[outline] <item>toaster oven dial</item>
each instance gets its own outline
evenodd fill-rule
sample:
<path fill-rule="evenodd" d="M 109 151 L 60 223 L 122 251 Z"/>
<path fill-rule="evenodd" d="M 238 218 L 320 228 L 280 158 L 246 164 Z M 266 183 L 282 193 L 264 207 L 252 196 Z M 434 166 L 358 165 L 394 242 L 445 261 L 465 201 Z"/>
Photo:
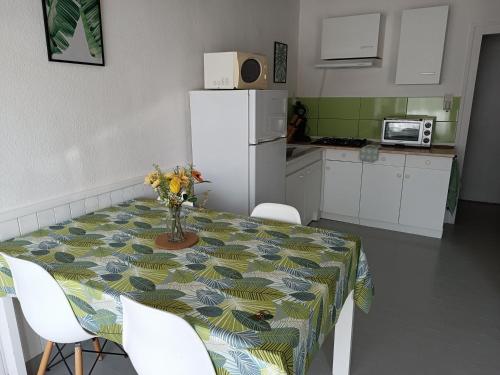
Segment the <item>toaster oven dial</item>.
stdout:
<path fill-rule="evenodd" d="M 423 141 L 424 144 L 429 144 L 430 143 L 430 139 L 428 138 L 424 138 Z"/>
<path fill-rule="evenodd" d="M 432 123 L 428 122 L 426 124 L 425 122 L 425 127 L 426 129 L 430 129 L 432 127 Z"/>
<path fill-rule="evenodd" d="M 431 131 L 429 130 L 425 130 L 424 133 L 424 135 L 428 137 L 429 136 L 431 135 Z"/>

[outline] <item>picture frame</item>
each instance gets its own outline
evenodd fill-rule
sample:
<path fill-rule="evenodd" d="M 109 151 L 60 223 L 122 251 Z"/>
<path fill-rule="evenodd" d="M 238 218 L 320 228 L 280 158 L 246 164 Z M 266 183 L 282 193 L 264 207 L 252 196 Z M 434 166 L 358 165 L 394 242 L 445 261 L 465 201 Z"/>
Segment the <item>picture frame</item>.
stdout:
<path fill-rule="evenodd" d="M 105 66 L 104 47 L 103 39 L 101 5 L 99 0 L 82 0 L 78 1 L 68 0 L 59 0 L 55 2 L 52 0 L 41 0 L 43 11 L 48 60 L 54 62 L 101 66 Z M 61 9 L 65 11 L 58 11 Z"/>
<path fill-rule="evenodd" d="M 288 49 L 288 45 L 284 43 L 275 41 L 274 46 L 274 75 L 273 79 L 274 83 L 287 83 L 287 67 Z"/>

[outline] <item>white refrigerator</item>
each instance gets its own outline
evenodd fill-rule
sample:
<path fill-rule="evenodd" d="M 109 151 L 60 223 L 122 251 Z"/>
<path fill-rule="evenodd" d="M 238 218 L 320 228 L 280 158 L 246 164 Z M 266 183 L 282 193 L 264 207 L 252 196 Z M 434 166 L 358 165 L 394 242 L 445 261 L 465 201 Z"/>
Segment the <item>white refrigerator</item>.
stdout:
<path fill-rule="evenodd" d="M 207 208 L 241 214 L 249 215 L 255 206 L 263 202 L 285 203 L 286 142 L 288 95 L 287 91 L 269 90 L 233 90 L 229 91 L 190 91 L 192 147 L 193 163 L 211 183 L 198 185 L 195 191 L 201 201 L 204 192 L 209 191 L 208 195 Z"/>

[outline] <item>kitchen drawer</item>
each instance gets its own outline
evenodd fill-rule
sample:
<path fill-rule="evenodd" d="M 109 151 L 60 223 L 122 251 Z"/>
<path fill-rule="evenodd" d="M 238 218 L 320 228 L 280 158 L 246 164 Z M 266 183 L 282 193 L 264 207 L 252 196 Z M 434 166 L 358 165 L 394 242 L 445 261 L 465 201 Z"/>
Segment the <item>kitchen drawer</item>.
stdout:
<path fill-rule="evenodd" d="M 367 164 L 382 165 L 395 166 L 400 167 L 405 166 L 405 162 L 406 156 L 403 154 L 379 153 L 379 159 L 376 161 L 371 163 L 367 162 L 366 161 Z"/>
<path fill-rule="evenodd" d="M 453 158 L 446 157 L 437 157 L 425 156 L 407 155 L 406 160 L 406 167 L 429 169 L 449 171 L 451 168 Z"/>
<path fill-rule="evenodd" d="M 336 149 L 327 149 L 326 152 L 326 158 L 327 160 L 338 161 L 359 162 L 360 162 L 359 151 L 348 150 Z"/>

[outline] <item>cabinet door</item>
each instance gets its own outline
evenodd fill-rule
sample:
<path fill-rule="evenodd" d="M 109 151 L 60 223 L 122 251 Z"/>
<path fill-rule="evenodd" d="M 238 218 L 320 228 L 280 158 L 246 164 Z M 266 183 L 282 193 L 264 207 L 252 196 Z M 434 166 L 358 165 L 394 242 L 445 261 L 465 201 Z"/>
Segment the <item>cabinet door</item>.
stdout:
<path fill-rule="evenodd" d="M 413 9 L 403 11 L 396 77 L 396 84 L 439 84 L 440 80 L 442 60 L 443 56 L 447 24 L 448 12 L 449 6 L 440 6 L 436 7 Z"/>
<path fill-rule="evenodd" d="M 445 212 L 450 175 L 450 171 L 436 170 L 410 167 L 406 167 L 404 177 L 402 197 L 399 223 L 405 225 L 415 226 L 423 228 L 436 229 L 441 229 L 443 225 Z"/>
<path fill-rule="evenodd" d="M 304 171 L 302 170 L 290 175 L 286 179 L 286 203 L 291 206 L 295 207 L 299 211 L 301 218 L 302 222 L 304 223 L 305 209 L 305 200 Z"/>
<path fill-rule="evenodd" d="M 323 196 L 323 211 L 332 214 L 354 217 L 358 217 L 359 213 L 360 192 L 361 186 L 362 162 L 343 162 L 326 160 L 324 179 L 325 180 Z"/>
<path fill-rule="evenodd" d="M 318 161 L 306 169 L 305 178 L 305 212 L 303 224 L 308 225 L 310 222 L 319 218 L 319 213 L 321 201 L 322 173 L 322 161 Z"/>
<path fill-rule="evenodd" d="M 363 164 L 363 171 L 360 210 L 360 218 L 373 220 L 377 220 L 397 224 L 399 218 L 404 167 L 389 166 L 385 165 Z"/>

